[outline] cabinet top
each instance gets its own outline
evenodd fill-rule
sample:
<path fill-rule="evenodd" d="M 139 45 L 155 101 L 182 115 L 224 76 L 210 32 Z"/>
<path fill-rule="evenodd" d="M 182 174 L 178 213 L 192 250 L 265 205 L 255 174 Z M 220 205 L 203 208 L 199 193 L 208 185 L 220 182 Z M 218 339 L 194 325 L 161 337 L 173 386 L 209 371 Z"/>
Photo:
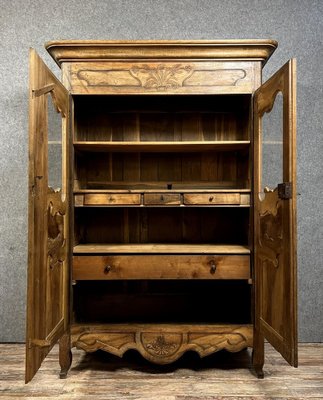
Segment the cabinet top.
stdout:
<path fill-rule="evenodd" d="M 185 40 L 139 40 L 127 41 L 105 40 L 70 40 L 50 41 L 45 44 L 45 48 L 60 67 L 63 62 L 83 61 L 135 59 L 139 60 L 150 59 L 204 59 L 208 60 L 213 59 L 228 60 L 260 61 L 264 65 L 277 47 L 278 43 L 274 40 L 252 39 L 254 40 L 195 40 L 191 41 Z"/>

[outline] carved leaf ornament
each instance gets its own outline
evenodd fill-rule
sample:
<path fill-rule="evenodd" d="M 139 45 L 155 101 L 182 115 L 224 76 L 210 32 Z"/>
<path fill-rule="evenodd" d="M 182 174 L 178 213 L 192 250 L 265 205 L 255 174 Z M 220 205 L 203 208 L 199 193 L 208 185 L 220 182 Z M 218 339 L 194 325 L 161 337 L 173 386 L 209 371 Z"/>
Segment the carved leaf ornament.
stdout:
<path fill-rule="evenodd" d="M 149 89 L 163 90 L 172 89 L 176 89 L 182 85 L 185 78 L 186 80 L 193 72 L 192 66 L 188 65 L 184 66 L 180 64 L 169 66 L 163 65 L 165 64 L 161 64 L 156 67 L 149 67 L 148 65 L 144 65 L 140 67 L 135 67 L 130 70 L 131 75 L 138 79 L 142 84 L 143 87 Z"/>

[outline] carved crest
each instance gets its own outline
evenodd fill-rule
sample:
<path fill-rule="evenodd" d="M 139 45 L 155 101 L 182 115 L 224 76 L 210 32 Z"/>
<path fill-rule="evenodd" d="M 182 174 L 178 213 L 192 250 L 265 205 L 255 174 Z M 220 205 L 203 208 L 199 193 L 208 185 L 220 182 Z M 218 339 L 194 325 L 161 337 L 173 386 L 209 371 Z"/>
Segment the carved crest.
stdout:
<path fill-rule="evenodd" d="M 146 348 L 157 355 L 161 356 L 166 355 L 167 355 L 172 352 L 177 347 L 175 343 L 169 342 L 166 341 L 164 335 L 159 335 L 161 336 L 157 336 L 156 340 L 150 343 L 147 343 Z"/>
<path fill-rule="evenodd" d="M 171 89 L 176 89 L 183 85 L 183 81 L 189 77 L 193 72 L 193 67 L 189 65 L 176 64 L 169 66 L 164 64 L 160 64 L 155 67 L 151 67 L 148 65 L 143 65 L 139 67 L 134 67 L 130 70 L 130 74 L 141 82 L 142 87 L 149 89 L 155 89 L 161 91 Z"/>

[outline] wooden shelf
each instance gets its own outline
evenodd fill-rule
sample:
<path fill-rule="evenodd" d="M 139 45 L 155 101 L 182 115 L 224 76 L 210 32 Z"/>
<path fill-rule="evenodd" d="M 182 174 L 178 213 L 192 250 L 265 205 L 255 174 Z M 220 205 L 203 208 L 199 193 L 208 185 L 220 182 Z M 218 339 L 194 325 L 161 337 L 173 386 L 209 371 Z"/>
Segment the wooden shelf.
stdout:
<path fill-rule="evenodd" d="M 186 192 L 193 193 L 191 192 L 198 193 L 251 193 L 251 189 L 223 189 L 213 188 L 210 186 L 205 185 L 205 188 L 201 187 L 196 188 L 193 184 L 190 189 L 188 186 L 174 184 L 171 190 L 167 191 L 166 184 L 163 189 L 160 184 L 158 188 L 157 184 L 155 189 L 143 187 L 142 189 L 136 187 L 130 188 L 121 189 L 122 184 L 117 181 L 116 185 L 119 189 L 74 189 L 74 194 L 94 194 L 98 193 L 102 194 L 119 193 L 163 193 L 167 192 L 172 193 L 184 193 Z M 126 181 L 123 186 L 129 186 Z M 179 188 L 179 186 L 183 186 L 183 189 Z"/>
<path fill-rule="evenodd" d="M 74 148 L 81 151 L 96 152 L 176 152 L 190 152 L 215 151 L 227 151 L 248 149 L 251 141 L 157 141 L 136 142 L 134 141 L 121 142 L 98 141 L 74 141 Z"/>
<path fill-rule="evenodd" d="M 167 191 L 184 193 L 185 192 L 217 192 L 221 193 L 230 192 L 242 192 L 249 193 L 251 192 L 250 188 L 246 188 L 248 182 L 219 181 L 215 182 L 203 181 L 173 182 L 169 181 L 124 181 L 88 181 L 86 185 L 88 188 L 75 188 L 73 193 L 100 193 L 98 192 L 107 193 L 113 192 L 115 193 L 119 191 L 126 193 L 139 192 L 156 192 L 159 190 L 163 192 Z M 172 189 L 168 189 L 170 184 Z"/>
<path fill-rule="evenodd" d="M 250 254 L 250 250 L 247 246 L 237 245 L 229 245 L 223 244 L 219 245 L 215 244 L 161 244 L 142 243 L 138 244 L 79 244 L 74 247 L 74 254 L 90 254 L 88 253 L 101 254 L 103 253 L 108 254 Z"/>

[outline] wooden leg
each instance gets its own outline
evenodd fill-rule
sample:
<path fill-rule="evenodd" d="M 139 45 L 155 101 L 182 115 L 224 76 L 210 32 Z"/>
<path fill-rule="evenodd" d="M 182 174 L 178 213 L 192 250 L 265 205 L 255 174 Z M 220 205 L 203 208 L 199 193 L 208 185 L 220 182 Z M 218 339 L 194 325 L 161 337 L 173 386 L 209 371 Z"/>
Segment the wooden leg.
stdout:
<path fill-rule="evenodd" d="M 60 377 L 61 379 L 65 379 L 72 362 L 72 357 L 71 346 L 70 335 L 69 333 L 65 333 L 61 338 L 59 342 L 59 362 L 61 369 L 60 373 Z"/>
<path fill-rule="evenodd" d="M 252 356 L 252 361 L 254 369 L 256 374 L 259 379 L 263 379 L 264 377 L 263 367 L 264 363 L 264 338 L 263 336 L 258 330 L 254 329 L 254 344 Z"/>

